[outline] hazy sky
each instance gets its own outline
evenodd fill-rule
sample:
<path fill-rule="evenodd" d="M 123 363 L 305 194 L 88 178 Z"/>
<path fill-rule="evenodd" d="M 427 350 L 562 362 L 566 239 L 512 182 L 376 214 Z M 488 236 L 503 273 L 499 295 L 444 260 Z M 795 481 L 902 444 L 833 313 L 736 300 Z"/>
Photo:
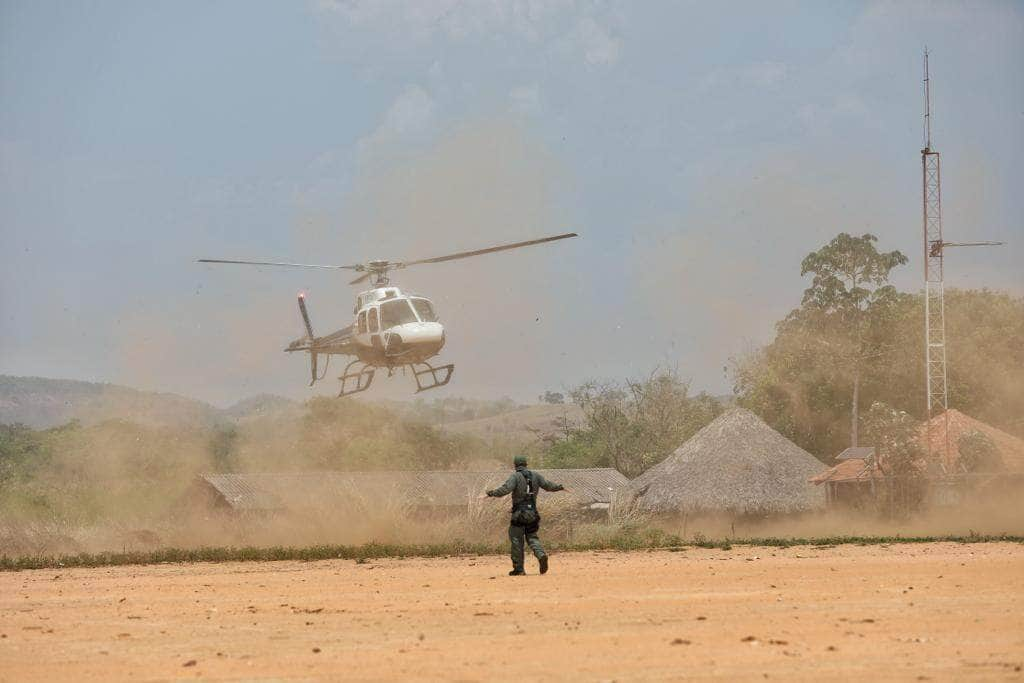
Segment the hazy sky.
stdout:
<path fill-rule="evenodd" d="M 673 364 L 699 388 L 726 392 L 728 358 L 770 338 L 772 323 L 800 301 L 799 260 L 840 231 L 876 233 L 883 249 L 902 249 L 911 257 L 896 283 L 914 289 L 920 280 L 921 51 L 931 49 L 934 105 L 933 146 L 942 152 L 946 239 L 1003 239 L 1009 247 L 949 252 L 947 284 L 1024 291 L 1024 195 L 1019 160 L 1024 154 L 1024 3 L 576 2 L 565 0 L 394 2 L 53 2 L 0 2 L 0 373 L 109 381 L 183 393 L 223 404 L 260 391 L 307 397 L 305 360 L 280 352 L 302 329 L 293 298 L 304 287 L 318 332 L 349 323 L 353 292 L 336 273 L 196 265 L 196 257 L 265 257 L 327 263 L 428 256 L 572 230 L 582 237 L 561 244 L 400 272 L 396 282 L 434 297 L 449 332 L 444 356 L 458 365 L 451 387 L 428 395 L 530 396 L 585 380 L 642 375 L 658 364 Z M 412 379 L 379 380 L 373 396 L 406 397 Z"/>

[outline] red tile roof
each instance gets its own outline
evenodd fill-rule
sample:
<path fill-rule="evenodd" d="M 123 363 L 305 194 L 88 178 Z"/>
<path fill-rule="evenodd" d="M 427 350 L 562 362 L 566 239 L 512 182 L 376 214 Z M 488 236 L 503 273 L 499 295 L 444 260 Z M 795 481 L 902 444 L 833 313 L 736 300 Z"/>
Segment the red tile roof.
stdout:
<path fill-rule="evenodd" d="M 813 484 L 821 484 L 827 482 L 840 482 L 869 481 L 872 477 L 879 478 L 883 477 L 876 467 L 870 466 L 864 459 L 847 459 L 841 461 L 836 465 L 808 479 Z"/>
<path fill-rule="evenodd" d="M 949 460 L 946 464 L 947 471 L 955 471 L 960 455 L 958 448 L 958 442 L 960 437 L 973 431 L 983 432 L 993 441 L 1007 471 L 1014 472 L 1024 472 L 1024 440 L 968 416 L 955 409 L 949 409 L 948 414 L 949 421 L 948 426 Z M 944 439 L 942 427 L 945 420 L 945 415 L 937 415 L 920 428 L 920 446 L 928 453 L 941 453 L 944 449 Z M 930 445 L 928 424 L 932 425 Z"/>

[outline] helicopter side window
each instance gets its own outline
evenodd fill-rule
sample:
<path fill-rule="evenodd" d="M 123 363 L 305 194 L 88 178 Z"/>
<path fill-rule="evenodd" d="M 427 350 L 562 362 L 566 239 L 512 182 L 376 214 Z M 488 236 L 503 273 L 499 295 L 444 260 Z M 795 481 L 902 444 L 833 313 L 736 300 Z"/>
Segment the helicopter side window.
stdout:
<path fill-rule="evenodd" d="M 368 317 L 369 329 L 371 334 L 379 332 L 379 328 L 378 313 L 376 308 L 370 308 Z"/>
<path fill-rule="evenodd" d="M 357 322 L 357 326 L 358 334 L 366 334 L 367 330 L 366 312 L 364 311 L 358 314 Z"/>
<path fill-rule="evenodd" d="M 384 328 L 388 328 L 407 323 L 418 322 L 415 313 L 406 298 L 386 302 L 381 305 L 381 323 Z"/>
<path fill-rule="evenodd" d="M 417 299 L 415 298 L 410 300 L 419 317 L 422 322 L 437 322 L 437 316 L 430 302 L 425 299 Z"/>

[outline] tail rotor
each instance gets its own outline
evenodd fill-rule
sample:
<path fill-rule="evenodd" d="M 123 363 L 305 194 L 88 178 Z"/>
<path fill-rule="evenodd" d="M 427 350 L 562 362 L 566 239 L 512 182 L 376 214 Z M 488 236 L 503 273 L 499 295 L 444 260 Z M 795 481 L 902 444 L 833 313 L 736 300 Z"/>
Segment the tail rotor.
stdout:
<path fill-rule="evenodd" d="M 318 380 L 318 353 L 314 350 L 315 340 L 315 336 L 306 305 L 304 292 L 298 293 L 298 304 L 300 311 L 306 330 L 310 348 L 309 351 L 310 355 L 311 377 L 310 387 Z"/>

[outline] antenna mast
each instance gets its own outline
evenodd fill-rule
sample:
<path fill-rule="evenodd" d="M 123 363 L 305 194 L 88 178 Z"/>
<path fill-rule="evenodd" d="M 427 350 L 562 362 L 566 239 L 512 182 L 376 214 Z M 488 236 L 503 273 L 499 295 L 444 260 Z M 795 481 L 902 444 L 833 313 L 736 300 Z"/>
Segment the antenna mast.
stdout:
<path fill-rule="evenodd" d="M 947 472 L 954 466 L 950 454 L 947 380 L 946 337 L 944 310 L 944 250 L 948 247 L 981 246 L 999 246 L 1004 242 L 947 242 L 943 241 L 942 224 L 940 167 L 940 154 L 931 146 L 931 126 L 929 56 L 926 48 L 924 54 L 924 92 L 925 96 L 924 125 L 925 146 L 922 151 L 923 218 L 925 285 L 925 313 L 927 424 L 928 456 L 938 455 L 940 467 Z M 933 424 L 932 417 L 942 414 L 942 419 Z M 941 450 L 937 453 L 931 451 L 937 443 Z"/>
<path fill-rule="evenodd" d="M 924 86 L 925 102 L 924 125 L 925 146 L 922 150 L 923 219 L 925 279 L 925 311 L 926 375 L 928 442 L 929 450 L 938 441 L 942 446 L 940 463 L 944 470 L 948 465 L 948 403 L 945 334 L 943 276 L 943 244 L 941 209 L 940 154 L 931 147 L 930 77 L 927 47 L 924 54 Z M 933 424 L 932 417 L 940 413 L 945 416 L 940 424 Z"/>
<path fill-rule="evenodd" d="M 924 122 L 924 126 L 925 144 L 924 151 L 928 151 L 931 147 L 930 92 L 930 85 L 928 59 L 928 52 L 926 47 L 924 53 L 924 93 L 925 97 Z"/>

